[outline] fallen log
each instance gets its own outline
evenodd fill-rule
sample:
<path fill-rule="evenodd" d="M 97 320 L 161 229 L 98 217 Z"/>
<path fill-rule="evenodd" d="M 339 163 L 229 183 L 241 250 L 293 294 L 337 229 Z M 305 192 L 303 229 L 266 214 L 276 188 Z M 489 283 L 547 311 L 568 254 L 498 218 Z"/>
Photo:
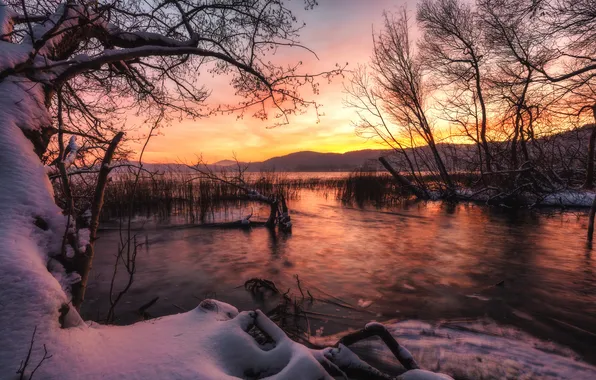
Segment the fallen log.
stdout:
<path fill-rule="evenodd" d="M 429 199 L 430 197 L 428 193 L 423 189 L 420 188 L 415 185 L 404 176 L 395 170 L 387 160 L 385 157 L 380 157 L 378 159 L 381 163 L 386 169 L 395 178 L 399 185 L 407 189 L 419 199 Z"/>
<path fill-rule="evenodd" d="M 199 224 L 185 225 L 181 228 L 217 228 L 226 229 L 239 228 L 246 229 L 254 227 L 264 227 L 268 226 L 267 222 L 257 221 L 258 222 L 250 221 L 250 223 L 246 223 L 245 220 L 238 220 L 238 221 L 215 223 L 205 223 Z"/>

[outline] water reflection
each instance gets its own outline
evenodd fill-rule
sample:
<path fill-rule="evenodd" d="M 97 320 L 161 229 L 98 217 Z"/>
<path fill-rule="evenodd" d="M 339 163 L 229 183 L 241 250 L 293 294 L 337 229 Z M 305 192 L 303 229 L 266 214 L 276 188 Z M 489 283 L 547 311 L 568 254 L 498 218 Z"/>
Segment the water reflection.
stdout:
<path fill-rule="evenodd" d="M 133 318 L 126 311 L 135 309 L 157 295 L 161 299 L 151 310 L 156 316 L 193 308 L 204 297 L 214 295 L 243 309 L 269 306 L 261 302 L 256 303 L 245 290 L 236 288 L 249 278 L 260 277 L 273 280 L 281 290 L 293 286 L 295 273 L 299 275 L 304 287 L 353 303 L 373 301 L 366 313 L 341 310 L 329 305 L 313 305 L 314 310 L 322 313 L 348 316 L 342 319 L 318 320 L 312 328 L 324 326 L 327 333 L 359 326 L 371 319 L 410 318 L 433 320 L 489 317 L 502 323 L 518 326 L 539 337 L 551 339 L 570 346 L 594 362 L 596 358 L 592 348 L 596 343 L 596 275 L 592 249 L 586 246 L 584 236 L 585 218 L 569 212 L 547 214 L 536 212 L 491 209 L 470 204 L 419 203 L 392 209 L 357 208 L 344 206 L 315 192 L 304 192 L 301 198 L 290 205 L 295 228 L 289 236 L 264 229 L 238 230 L 149 228 L 139 233 L 149 242 L 138 258 L 138 270 L 133 287 L 121 306 L 122 323 L 131 322 Z M 105 231 L 101 234 L 85 307 L 87 316 L 93 318 L 106 309 L 109 284 L 118 237 L 117 233 Z"/>

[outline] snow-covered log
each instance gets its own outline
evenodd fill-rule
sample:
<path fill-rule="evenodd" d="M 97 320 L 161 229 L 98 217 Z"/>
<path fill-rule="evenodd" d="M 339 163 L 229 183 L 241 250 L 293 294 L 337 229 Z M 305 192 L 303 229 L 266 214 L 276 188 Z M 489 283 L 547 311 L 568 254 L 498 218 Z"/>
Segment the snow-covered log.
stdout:
<path fill-rule="evenodd" d="M 54 203 L 51 187 L 45 170 L 34 150 L 33 145 L 25 136 L 21 128 L 41 128 L 48 120 L 48 115 L 38 103 L 42 91 L 29 83 L 2 81 L 0 91 L 12 95 L 0 99 L 0 211 L 3 219 L 0 225 L 0 337 L 0 367 L 2 375 L 22 370 L 26 379 L 35 370 L 35 377 L 45 379 L 161 379 L 166 378 L 189 379 L 226 379 L 267 376 L 272 379 L 331 379 L 327 368 L 367 369 L 366 365 L 344 347 L 311 350 L 289 339 L 281 329 L 259 311 L 239 313 L 233 306 L 210 300 L 204 301 L 193 311 L 123 327 L 99 325 L 82 321 L 75 308 L 69 307 L 71 282 L 81 280 L 67 274 L 51 256 L 60 252 L 60 243 L 66 224 L 66 218 Z M 254 325 L 273 340 L 273 346 L 262 346 L 246 331 Z"/>
<path fill-rule="evenodd" d="M 293 342 L 276 326 L 259 312 L 241 313 L 231 306 L 214 301 L 206 301 L 190 312 L 124 327 L 104 326 L 84 323 L 72 307 L 65 316 L 60 313 L 69 302 L 69 278 L 60 266 L 51 259 L 51 254 L 60 251 L 60 241 L 66 220 L 53 201 L 51 187 L 43 166 L 19 126 L 24 120 L 31 129 L 48 120 L 46 115 L 40 114 L 35 91 L 31 92 L 30 85 L 1 82 L 0 92 L 10 85 L 11 92 L 20 102 L 15 106 L 14 97 L 0 98 L 0 213 L 3 219 L 0 225 L 0 337 L 0 367 L 2 376 L 16 372 L 28 355 L 29 342 L 34 331 L 35 335 L 26 376 L 34 369 L 46 352 L 51 356 L 36 370 L 35 377 L 45 379 L 155 379 L 168 378 L 191 379 L 220 379 L 245 377 L 249 374 L 267 374 L 279 379 L 299 379 L 330 378 L 319 362 L 321 358 L 305 347 Z M 277 342 L 274 349 L 267 351 L 245 332 L 254 323 Z M 36 217 L 46 222 L 42 229 L 35 224 Z M 61 328 L 60 319 L 66 319 L 70 328 Z"/>
<path fill-rule="evenodd" d="M 313 103 L 299 97 L 297 78 L 304 78 L 304 84 L 313 84 L 313 76 L 298 76 L 295 68 L 279 68 L 261 59 L 271 44 L 291 44 L 299 31 L 291 12 L 280 3 L 265 1 L 231 3 L 222 7 L 220 2 L 185 3 L 174 1 L 154 2 L 154 14 L 135 8 L 134 2 L 119 2 L 105 5 L 68 0 L 47 16 L 27 12 L 30 2 L 9 1 L 23 9 L 11 9 L 0 1 L 0 216 L 0 378 L 31 377 L 49 379 L 137 378 L 224 379 L 268 374 L 276 378 L 329 378 L 322 364 L 329 362 L 322 353 L 312 351 L 291 341 L 269 320 L 258 312 L 240 313 L 232 307 L 215 301 L 204 302 L 193 311 L 125 327 L 103 326 L 85 323 L 71 303 L 72 284 L 82 281 L 75 273 L 67 273 L 56 257 L 62 254 L 62 238 L 72 224 L 55 204 L 51 185 L 40 159 L 56 129 L 53 125 L 52 110 L 56 93 L 65 94 L 64 105 L 91 119 L 93 128 L 102 124 L 85 101 L 84 90 L 104 88 L 104 92 L 94 93 L 105 97 L 115 86 L 121 90 L 120 98 L 149 99 L 162 107 L 171 107 L 192 116 L 200 115 L 191 106 L 181 110 L 179 105 L 189 101 L 195 105 L 205 100 L 205 91 L 178 76 L 165 75 L 188 62 L 193 64 L 192 74 L 205 62 L 215 63 L 217 74 L 230 75 L 232 85 L 243 100 L 237 109 L 274 100 L 284 116 Z M 245 330 L 253 323 L 275 340 L 275 348 L 265 351 Z M 207 30 L 215 24 L 207 21 L 209 17 L 226 19 L 232 29 Z M 58 159 L 71 165 L 78 150 L 72 138 L 71 153 Z M 162 84 L 164 89 L 185 87 L 176 96 L 156 91 Z M 85 77 L 84 86 L 72 87 L 78 76 Z M 131 92 L 118 87 L 118 83 L 134 84 Z M 100 69 L 108 76 L 94 76 L 92 72 Z M 159 78 L 170 78 L 169 86 L 159 82 Z M 155 56 L 170 58 L 158 60 L 163 67 L 156 66 Z M 65 257 L 73 256 L 73 251 L 66 250 Z M 215 41 L 229 33 L 224 42 Z M 106 136 L 93 136 L 98 142 Z"/>

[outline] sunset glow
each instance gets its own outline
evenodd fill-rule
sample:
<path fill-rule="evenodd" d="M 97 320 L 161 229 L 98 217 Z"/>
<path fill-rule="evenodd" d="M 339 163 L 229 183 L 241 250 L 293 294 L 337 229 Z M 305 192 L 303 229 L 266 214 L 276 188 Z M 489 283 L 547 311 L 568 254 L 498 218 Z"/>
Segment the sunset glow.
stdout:
<path fill-rule="evenodd" d="M 320 111 L 324 114 L 317 123 L 315 111 L 311 109 L 307 114 L 292 116 L 289 125 L 269 129 L 273 121 L 263 121 L 247 115 L 241 119 L 234 115 L 216 116 L 195 121 L 191 120 L 176 121 L 151 140 L 144 157 L 147 162 L 165 162 L 192 161 L 199 153 L 210 162 L 231 158 L 233 153 L 242 161 L 261 161 L 272 157 L 299 151 L 338 152 L 366 149 L 378 149 L 383 147 L 374 141 L 369 141 L 355 135 L 352 123 L 355 119 L 354 111 L 345 107 L 342 78 L 336 78 L 331 84 L 321 83 L 320 95 L 311 95 L 308 88 L 303 89 L 305 96 L 323 105 Z M 404 1 L 375 0 L 366 2 L 357 0 L 323 0 L 314 11 L 297 10 L 298 17 L 306 22 L 302 35 L 302 43 L 316 53 L 319 60 L 306 50 L 293 49 L 291 55 L 283 58 L 292 63 L 303 60 L 303 72 L 315 73 L 332 69 L 335 65 L 348 63 L 348 69 L 367 63 L 371 54 L 373 26 L 379 29 L 383 10 L 393 10 L 408 3 Z M 211 102 L 230 92 L 229 85 L 224 78 L 218 78 L 209 83 L 213 91 Z M 413 3 L 408 5 L 409 9 L 416 9 Z"/>

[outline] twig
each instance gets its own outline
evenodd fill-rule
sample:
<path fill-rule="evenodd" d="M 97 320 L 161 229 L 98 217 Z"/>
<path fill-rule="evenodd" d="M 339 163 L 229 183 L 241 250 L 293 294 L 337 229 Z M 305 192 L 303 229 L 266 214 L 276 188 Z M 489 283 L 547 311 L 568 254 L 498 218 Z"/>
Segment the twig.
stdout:
<path fill-rule="evenodd" d="M 16 374 L 20 375 L 18 380 L 25 380 L 25 375 L 27 367 L 31 358 L 32 351 L 35 339 L 36 332 L 37 330 L 37 326 L 35 326 L 31 339 L 27 355 L 24 361 L 21 361 L 19 368 L 16 373 Z M 30 374 L 28 380 L 32 380 L 34 374 L 40 367 L 45 360 L 49 359 L 53 356 L 48 354 L 47 349 L 45 344 L 43 345 L 44 351 L 44 355 L 40 361 Z"/>

